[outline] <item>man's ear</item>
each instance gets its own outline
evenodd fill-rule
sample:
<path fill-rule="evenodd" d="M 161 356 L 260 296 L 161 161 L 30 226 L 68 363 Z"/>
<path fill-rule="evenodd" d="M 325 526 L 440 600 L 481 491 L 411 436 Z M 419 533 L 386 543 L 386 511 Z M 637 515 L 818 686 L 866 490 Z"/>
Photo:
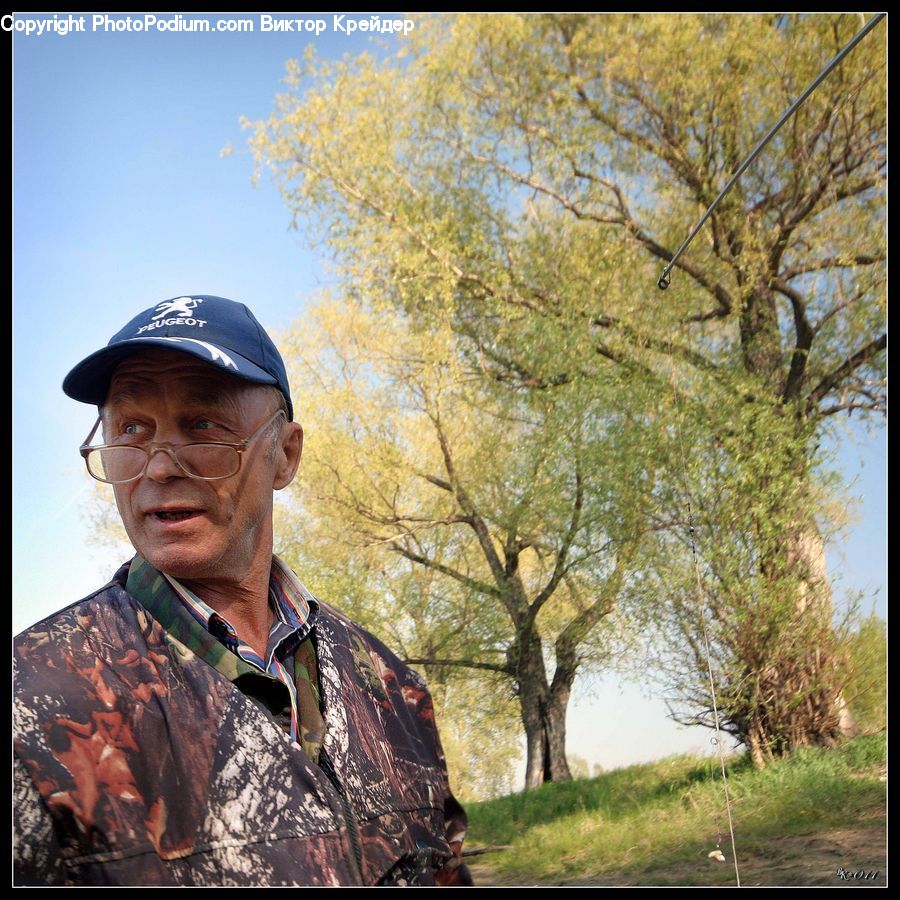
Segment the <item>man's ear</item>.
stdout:
<path fill-rule="evenodd" d="M 299 423 L 289 422 L 284 425 L 281 431 L 277 459 L 277 466 L 273 488 L 278 491 L 291 483 L 298 469 L 302 453 L 303 443 L 303 428 Z"/>

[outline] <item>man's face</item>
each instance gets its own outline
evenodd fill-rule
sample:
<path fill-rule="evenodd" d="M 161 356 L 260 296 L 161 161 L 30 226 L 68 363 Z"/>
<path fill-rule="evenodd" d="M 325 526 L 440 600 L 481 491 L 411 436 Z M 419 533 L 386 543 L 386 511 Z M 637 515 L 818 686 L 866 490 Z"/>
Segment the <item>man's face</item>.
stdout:
<path fill-rule="evenodd" d="M 175 577 L 191 580 L 242 581 L 255 566 L 270 567 L 272 544 L 272 493 L 292 480 L 302 448 L 302 431 L 297 424 L 284 424 L 276 449 L 272 451 L 272 432 L 268 428 L 244 451 L 240 470 L 232 477 L 208 482 L 187 476 L 166 451 L 154 452 L 144 475 L 135 481 L 114 486 L 117 505 L 129 538 L 137 551 L 154 567 Z M 277 410 L 273 392 L 226 374 L 209 364 L 174 350 L 152 349 L 131 355 L 115 369 L 103 413 L 104 443 L 170 443 L 176 448 L 187 443 L 211 441 L 238 443 L 249 436 Z"/>

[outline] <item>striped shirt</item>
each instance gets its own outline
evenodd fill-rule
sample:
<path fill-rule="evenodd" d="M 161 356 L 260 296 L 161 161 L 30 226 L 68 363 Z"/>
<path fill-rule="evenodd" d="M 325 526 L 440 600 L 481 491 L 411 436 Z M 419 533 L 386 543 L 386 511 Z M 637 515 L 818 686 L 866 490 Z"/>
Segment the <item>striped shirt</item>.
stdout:
<path fill-rule="evenodd" d="M 241 640 L 231 623 L 175 578 L 162 573 L 186 608 L 199 624 L 233 653 L 256 668 L 280 681 L 289 691 L 291 707 L 290 735 L 293 740 L 300 741 L 299 702 L 293 655 L 298 645 L 310 635 L 314 625 L 316 601 L 294 574 L 277 556 L 273 556 L 270 578 L 269 603 L 275 615 L 269 634 L 264 658 L 256 650 Z"/>

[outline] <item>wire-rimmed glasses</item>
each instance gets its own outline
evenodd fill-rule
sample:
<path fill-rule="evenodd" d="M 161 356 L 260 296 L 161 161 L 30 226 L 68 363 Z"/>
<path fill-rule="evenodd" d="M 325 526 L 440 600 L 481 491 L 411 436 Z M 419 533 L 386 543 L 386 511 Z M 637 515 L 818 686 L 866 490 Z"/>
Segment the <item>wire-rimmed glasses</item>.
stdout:
<path fill-rule="evenodd" d="M 102 420 L 100 416 L 78 451 L 85 460 L 89 474 L 98 481 L 110 484 L 121 484 L 137 480 L 145 474 L 152 455 L 158 451 L 166 452 L 187 476 L 203 480 L 218 480 L 231 477 L 240 470 L 243 454 L 254 440 L 285 411 L 281 408 L 247 438 L 238 443 L 218 442 L 193 442 L 176 447 L 167 442 L 144 445 L 105 445 L 89 446 Z"/>

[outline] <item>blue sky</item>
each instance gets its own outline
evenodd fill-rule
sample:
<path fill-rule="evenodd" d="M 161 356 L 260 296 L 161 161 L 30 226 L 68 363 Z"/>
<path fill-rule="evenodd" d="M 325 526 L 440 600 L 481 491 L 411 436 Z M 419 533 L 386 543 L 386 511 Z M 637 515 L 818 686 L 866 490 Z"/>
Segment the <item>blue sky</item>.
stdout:
<path fill-rule="evenodd" d="M 308 42 L 324 57 L 377 49 L 366 34 L 335 31 L 331 14 L 321 35 L 262 32 L 259 14 L 240 14 L 255 23 L 253 33 L 93 32 L 88 14 L 85 33 L 13 34 L 14 163 L 13 438 L 14 494 L 13 553 L 13 626 L 14 632 L 102 586 L 125 557 L 93 542 L 82 511 L 93 489 L 76 450 L 94 422 L 94 409 L 64 397 L 60 385 L 70 367 L 98 348 L 134 314 L 166 298 L 191 293 L 217 294 L 246 302 L 273 335 L 288 328 L 325 280 L 326 266 L 289 227 L 290 216 L 274 186 L 263 178 L 258 188 L 251 185 L 252 164 L 239 118 L 262 119 L 272 110 L 287 59 L 301 57 Z M 589 697 L 577 684 L 569 722 L 571 752 L 607 768 L 708 745 L 708 732 L 678 728 L 666 720 L 663 703 L 645 699 L 637 686 L 606 678 Z M 883 429 L 872 437 L 860 432 L 837 447 L 841 469 L 861 503 L 856 524 L 827 556 L 838 599 L 849 589 L 863 590 L 884 616 L 886 592 L 886 441 Z M 219 152 L 230 143 L 235 151 L 224 159 Z"/>

